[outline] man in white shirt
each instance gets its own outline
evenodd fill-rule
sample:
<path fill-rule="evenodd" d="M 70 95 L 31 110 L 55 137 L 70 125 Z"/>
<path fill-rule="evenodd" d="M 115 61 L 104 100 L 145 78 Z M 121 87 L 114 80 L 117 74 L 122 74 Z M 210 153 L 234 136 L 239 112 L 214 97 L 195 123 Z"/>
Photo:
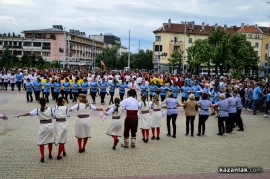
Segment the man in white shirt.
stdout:
<path fill-rule="evenodd" d="M 128 148 L 129 142 L 129 131 L 131 131 L 131 148 L 135 148 L 136 135 L 138 126 L 138 102 L 134 97 L 134 92 L 133 90 L 129 90 L 127 93 L 127 98 L 120 102 L 120 106 L 124 109 L 126 110 L 126 118 L 124 124 L 124 144 L 120 145 L 123 146 L 121 147 Z"/>

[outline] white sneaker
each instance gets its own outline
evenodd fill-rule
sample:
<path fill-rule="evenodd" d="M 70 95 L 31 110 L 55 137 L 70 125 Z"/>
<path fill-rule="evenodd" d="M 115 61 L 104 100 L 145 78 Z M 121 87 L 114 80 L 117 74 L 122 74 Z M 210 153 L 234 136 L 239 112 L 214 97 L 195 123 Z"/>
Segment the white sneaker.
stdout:
<path fill-rule="evenodd" d="M 264 116 L 266 119 L 267 115 L 267 114 L 265 114 Z"/>

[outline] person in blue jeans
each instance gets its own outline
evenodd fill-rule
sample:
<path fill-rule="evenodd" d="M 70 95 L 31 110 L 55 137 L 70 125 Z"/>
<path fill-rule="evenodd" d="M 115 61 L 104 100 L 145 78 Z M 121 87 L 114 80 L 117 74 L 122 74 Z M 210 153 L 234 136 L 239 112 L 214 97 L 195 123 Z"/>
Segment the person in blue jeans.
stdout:
<path fill-rule="evenodd" d="M 27 78 L 27 80 L 25 84 L 26 95 L 27 99 L 27 103 L 29 103 L 29 96 L 30 98 L 30 102 L 33 102 L 32 92 L 33 84 L 31 83 L 29 78 Z"/>
<path fill-rule="evenodd" d="M 257 115 L 257 110 L 258 112 L 260 100 L 263 94 L 262 95 L 261 85 L 262 87 L 261 83 L 255 83 L 255 87 L 254 89 L 252 98 L 253 100 L 252 106 L 253 110 L 253 115 Z"/>

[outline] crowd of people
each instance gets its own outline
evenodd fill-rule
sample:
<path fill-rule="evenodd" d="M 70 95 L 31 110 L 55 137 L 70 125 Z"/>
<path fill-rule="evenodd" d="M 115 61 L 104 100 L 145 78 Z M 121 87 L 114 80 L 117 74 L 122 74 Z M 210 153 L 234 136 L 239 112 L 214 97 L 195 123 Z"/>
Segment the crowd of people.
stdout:
<path fill-rule="evenodd" d="M 52 158 L 52 144 L 59 144 L 58 154 L 57 159 L 62 159 L 61 155 L 66 156 L 65 146 L 67 133 L 67 125 L 66 120 L 72 111 L 78 111 L 75 127 L 75 132 L 78 139 L 78 148 L 80 153 L 85 152 L 85 147 L 90 136 L 91 122 L 89 113 L 89 109 L 100 111 L 98 115 L 105 121 L 107 115 L 111 115 L 112 119 L 107 132 L 113 139 L 113 147 L 114 151 L 119 141 L 118 137 L 124 136 L 124 142 L 121 146 L 125 148 L 129 148 L 129 142 L 131 147 L 135 147 L 137 129 L 139 124 L 142 134 L 142 140 L 146 143 L 150 140 L 160 140 L 160 128 L 163 115 L 167 118 L 167 137 L 176 138 L 176 122 L 179 112 L 178 107 L 184 108 L 186 119 L 186 136 L 194 137 L 194 121 L 198 112 L 199 115 L 197 136 L 204 136 L 206 131 L 206 122 L 210 115 L 215 115 L 218 119 L 218 131 L 217 135 L 221 136 L 225 133 L 232 133 L 234 128 L 238 127 L 238 131 L 244 131 L 244 125 L 241 116 L 242 108 L 252 111 L 255 116 L 259 110 L 264 110 L 267 118 L 270 104 L 270 89 L 267 82 L 263 80 L 239 79 L 233 79 L 227 76 L 199 76 L 186 74 L 184 75 L 175 75 L 162 73 L 158 74 L 136 71 L 119 73 L 103 72 L 103 73 L 83 71 L 44 70 L 26 71 L 18 71 L 3 72 L 1 77 L 1 89 L 6 90 L 9 84 L 13 92 L 16 84 L 19 92 L 23 88 L 26 92 L 26 96 L 27 102 L 33 102 L 32 92 L 34 91 L 36 101 L 40 103 L 40 107 L 30 112 L 18 115 L 16 117 L 25 116 L 32 116 L 36 115 L 40 120 L 40 125 L 38 135 L 38 144 L 40 147 L 41 157 L 41 161 L 44 162 L 44 145 L 48 144 L 49 154 L 49 158 Z M 109 108 L 98 108 L 94 106 L 97 97 L 100 97 L 100 104 L 105 105 L 105 95 L 110 95 L 109 104 Z M 57 106 L 52 108 L 48 107 L 50 96 L 57 102 Z M 124 126 L 120 119 L 123 111 L 127 111 Z M 70 108 L 64 105 L 72 99 L 75 104 Z M 119 97 L 114 97 L 117 87 L 119 92 Z M 87 95 L 91 96 L 93 102 L 88 102 Z M 52 121 L 53 117 L 56 120 L 55 125 Z M 149 136 L 150 129 L 152 133 L 151 139 Z M 15 76 L 12 82 L 10 76 Z M 173 129 L 171 133 L 171 120 Z M 131 142 L 129 136 L 131 132 Z"/>

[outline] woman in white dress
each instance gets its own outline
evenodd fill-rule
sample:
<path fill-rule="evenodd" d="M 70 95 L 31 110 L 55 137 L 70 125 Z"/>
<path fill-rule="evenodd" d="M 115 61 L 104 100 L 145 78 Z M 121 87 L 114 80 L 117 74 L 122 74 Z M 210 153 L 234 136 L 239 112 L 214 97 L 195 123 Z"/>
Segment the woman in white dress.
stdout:
<path fill-rule="evenodd" d="M 112 115 L 112 119 L 107 131 L 106 134 L 112 136 L 114 140 L 114 143 L 112 149 L 115 150 L 117 145 L 119 141 L 118 137 L 121 137 L 123 132 L 122 124 L 120 118 L 121 118 L 121 114 L 122 110 L 121 110 L 119 105 L 121 101 L 119 97 L 118 99 L 117 96 L 114 100 L 114 105 L 110 106 L 109 108 L 105 110 L 103 108 L 103 113 L 104 111 L 105 115 Z"/>
<path fill-rule="evenodd" d="M 52 149 L 54 141 L 54 126 L 52 122 L 52 110 L 50 107 L 46 107 L 46 99 L 41 97 L 39 102 L 41 107 L 34 110 L 30 112 L 22 114 L 16 116 L 14 116 L 18 118 L 21 116 L 38 116 L 38 117 L 40 120 L 40 126 L 39 126 L 37 142 L 40 148 L 41 158 L 40 162 L 44 162 L 44 145 L 46 145 L 48 144 L 49 155 L 49 159 L 52 159 Z"/>
<path fill-rule="evenodd" d="M 91 137 L 90 132 L 90 128 L 91 124 L 90 121 L 90 117 L 88 109 L 97 110 L 97 111 L 101 111 L 104 109 L 100 108 L 97 108 L 93 105 L 92 104 L 88 104 L 88 101 L 85 94 L 80 94 L 78 99 L 79 101 L 80 102 L 72 107 L 71 106 L 70 112 L 75 110 L 78 111 L 78 114 L 75 126 L 75 137 L 78 138 L 78 143 L 79 153 L 81 153 L 85 152 L 85 147 L 89 138 Z M 83 146 L 82 143 L 82 139 L 83 141 Z"/>
<path fill-rule="evenodd" d="M 61 154 L 63 151 L 63 156 L 66 156 L 65 145 L 67 137 L 68 126 L 67 125 L 66 119 L 70 116 L 69 114 L 69 110 L 68 106 L 65 106 L 66 101 L 64 97 L 59 97 L 57 100 L 57 106 L 55 106 L 52 110 L 53 116 L 56 120 L 55 129 L 55 145 L 58 145 L 59 143 L 58 154 L 57 158 L 58 160 L 62 159 Z"/>
<path fill-rule="evenodd" d="M 139 115 L 140 121 L 140 127 L 142 132 L 143 138 L 142 140 L 146 143 L 148 142 L 149 137 L 150 121 L 149 105 L 150 104 L 146 103 L 147 96 L 146 95 L 142 95 L 141 99 L 142 101 L 143 102 L 139 102 L 140 116 Z"/>
<path fill-rule="evenodd" d="M 150 105 L 151 109 L 153 109 L 151 116 L 151 120 L 150 124 L 152 132 L 152 136 L 151 140 L 160 140 L 160 136 L 159 138 L 160 133 L 160 129 L 162 118 L 162 110 L 161 112 L 162 105 L 158 98 L 158 95 L 156 94 L 155 93 L 152 97 L 152 104 Z M 155 128 L 157 132 L 157 137 L 155 137 Z"/>

